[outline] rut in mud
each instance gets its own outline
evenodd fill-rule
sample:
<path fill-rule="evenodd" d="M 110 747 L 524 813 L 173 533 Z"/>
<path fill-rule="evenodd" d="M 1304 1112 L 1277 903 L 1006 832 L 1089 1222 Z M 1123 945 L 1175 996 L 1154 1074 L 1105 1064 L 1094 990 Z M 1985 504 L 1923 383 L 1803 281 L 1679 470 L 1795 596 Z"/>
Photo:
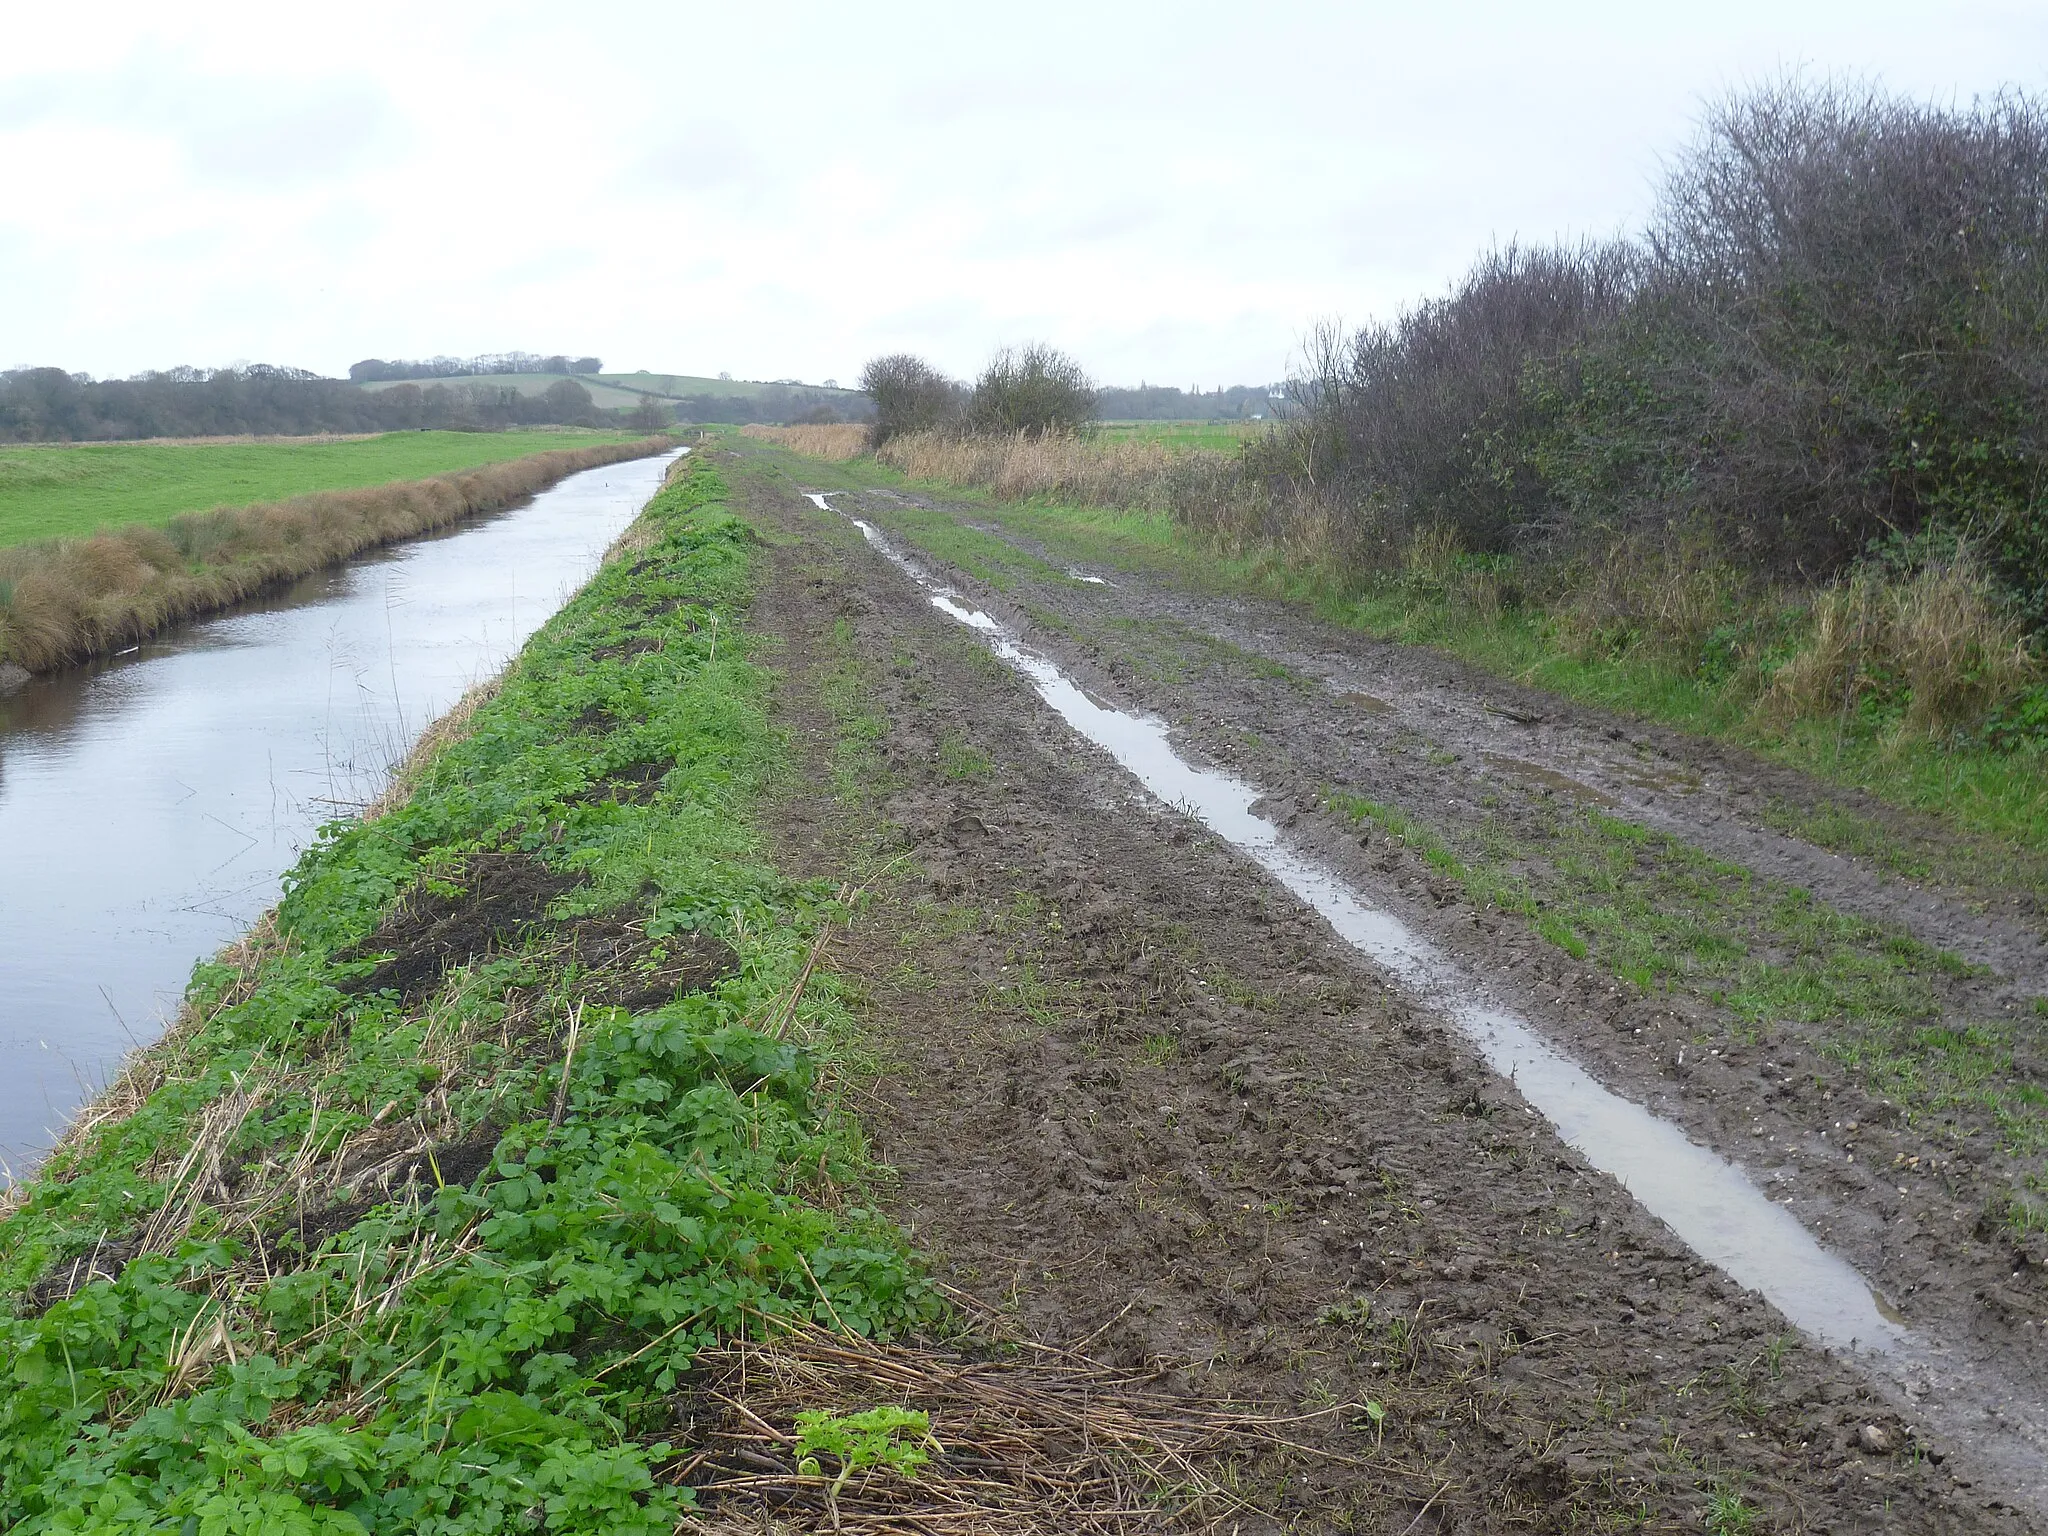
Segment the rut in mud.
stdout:
<path fill-rule="evenodd" d="M 1304 1421 L 1300 1438 L 1324 1452 L 1260 1494 L 1269 1513 L 1337 1530 L 1572 1529 L 1611 1519 L 1696 1528 L 1708 1510 L 1758 1509 L 1783 1530 L 2010 1529 L 2006 1490 L 1857 1367 L 1803 1342 L 1772 1309 L 1697 1258 L 1567 1145 L 1438 1015 L 1406 996 L 1244 857 L 1150 799 L 1039 702 L 1030 686 L 773 468 L 754 463 L 739 478 L 744 505 L 778 543 L 753 622 L 781 648 L 781 709 L 813 763 L 812 784 L 789 795 L 787 860 L 821 874 L 867 880 L 877 897 L 832 964 L 863 979 L 894 1058 L 857 1108 L 900 1180 L 891 1204 L 962 1290 L 1009 1308 L 1038 1335 L 1125 1364 L 1159 1361 L 1193 1397 L 1344 1410 Z M 1142 702 L 1100 665 L 1081 674 L 1114 702 Z M 1063 580 L 1114 605 L 1130 596 L 1119 586 Z"/>

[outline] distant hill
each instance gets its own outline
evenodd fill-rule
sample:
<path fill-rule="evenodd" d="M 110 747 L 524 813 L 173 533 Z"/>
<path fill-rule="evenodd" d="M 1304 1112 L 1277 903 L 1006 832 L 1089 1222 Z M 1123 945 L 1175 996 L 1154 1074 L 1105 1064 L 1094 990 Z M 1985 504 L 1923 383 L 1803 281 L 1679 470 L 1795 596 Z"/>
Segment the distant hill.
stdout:
<path fill-rule="evenodd" d="M 866 397 L 856 390 L 790 381 L 747 381 L 688 375 L 659 374 L 643 370 L 629 373 L 579 373 L 574 376 L 599 409 L 631 409 L 649 397 L 674 409 L 679 420 L 695 422 L 786 422 L 830 411 L 834 419 L 866 419 L 873 411 Z M 369 380 L 355 386 L 372 392 L 390 389 L 401 381 L 427 387 L 438 382 L 452 387 L 477 386 L 511 389 L 524 396 L 539 396 L 565 375 L 521 371 L 498 374 L 457 374 L 443 379 Z"/>

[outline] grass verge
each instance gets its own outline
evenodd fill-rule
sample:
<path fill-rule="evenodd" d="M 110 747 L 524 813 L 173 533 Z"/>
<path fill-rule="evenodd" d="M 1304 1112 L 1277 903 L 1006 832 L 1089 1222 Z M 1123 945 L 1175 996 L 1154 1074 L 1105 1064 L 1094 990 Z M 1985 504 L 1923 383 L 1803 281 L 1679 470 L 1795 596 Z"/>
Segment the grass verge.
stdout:
<path fill-rule="evenodd" d="M 377 546 L 442 528 L 479 513 L 502 509 L 574 472 L 660 452 L 671 444 L 663 437 L 599 442 L 536 453 L 460 473 L 347 490 L 322 491 L 279 502 L 179 514 L 160 527 L 137 525 L 85 537 L 48 540 L 0 549 L 0 661 L 36 671 L 69 664 L 137 642 L 169 623 L 219 609 Z"/>
<path fill-rule="evenodd" d="M 1915 860 L 1915 871 L 1968 886 L 2009 887 L 2048 894 L 2048 781 L 2038 744 L 2003 751 L 1968 738 L 1905 732 L 1879 710 L 1854 712 L 1846 719 L 1785 719 L 1757 709 L 1754 695 L 1641 650 L 1618 655 L 1589 654 L 1571 644 L 1562 622 L 1535 608 L 1474 605 L 1430 582 L 1392 582 L 1364 590 L 1314 562 L 1269 549 L 1235 553 L 1198 544 L 1163 513 L 1089 506 L 1041 498 L 1006 501 L 954 483 L 917 481 L 869 459 L 845 466 L 861 483 L 917 487 L 992 508 L 1008 531 L 1037 542 L 1058 559 L 1167 577 L 1196 590 L 1269 597 L 1307 607 L 1319 618 L 1384 639 L 1443 650 L 1483 671 L 1599 708 L 1739 745 L 1830 783 L 1860 789 L 1894 806 L 1919 812 L 1988 847 L 1931 852 Z M 892 509 L 887 520 L 903 525 L 933 552 L 1001 586 L 1006 563 L 1045 564 L 970 528 L 942 529 L 949 515 L 935 509 Z M 1835 851 L 1857 853 L 1872 840 L 1868 818 L 1814 813 L 1797 817 L 1799 834 Z M 1895 849 L 1899 831 L 1886 827 L 1881 840 Z"/>
<path fill-rule="evenodd" d="M 1961 958 L 1923 944 L 1901 930 L 1841 912 L 1800 888 L 1767 880 L 1664 834 L 1598 811 L 1555 807 L 1527 834 L 1492 816 L 1457 834 L 1441 834 L 1398 807 L 1344 790 L 1330 790 L 1324 803 L 1344 818 L 1416 851 L 1434 872 L 1457 883 L 1472 901 L 1519 916 L 1548 942 L 1648 995 L 1685 994 L 1708 1003 L 1726 1020 L 1726 1031 L 1697 1045 L 1766 1044 L 1778 1029 L 1794 1030 L 1854 1073 L 1868 1091 L 1899 1106 L 1909 1122 L 1956 1140 L 1982 1133 L 2005 1155 L 2021 1160 L 2022 1184 L 2048 1154 L 2048 1095 L 2041 1090 L 2032 1027 L 2012 1017 L 1961 1018 L 1945 996 L 1944 981 L 1972 974 Z"/>
<path fill-rule="evenodd" d="M 0 1277 L 16 1313 L 0 1324 L 10 1389 L 0 1400 L 0 1525 L 12 1530 L 669 1532 L 694 1496 L 671 1476 L 683 1427 L 673 1393 L 698 1356 L 784 1320 L 878 1335 L 933 1319 L 940 1307 L 898 1235 L 854 1198 L 866 1163 L 857 1133 L 819 1095 L 849 1025 L 835 983 L 814 964 L 831 893 L 781 878 L 765 861 L 749 819 L 777 752 L 742 620 L 752 580 L 754 535 L 722 509 L 718 475 L 698 466 L 649 505 L 633 557 L 615 560 L 536 639 L 463 736 L 422 766 L 410 797 L 376 821 L 335 825 L 294 870 L 273 925 L 228 961 L 199 967 L 180 1029 L 142 1058 L 0 1215 Z"/>

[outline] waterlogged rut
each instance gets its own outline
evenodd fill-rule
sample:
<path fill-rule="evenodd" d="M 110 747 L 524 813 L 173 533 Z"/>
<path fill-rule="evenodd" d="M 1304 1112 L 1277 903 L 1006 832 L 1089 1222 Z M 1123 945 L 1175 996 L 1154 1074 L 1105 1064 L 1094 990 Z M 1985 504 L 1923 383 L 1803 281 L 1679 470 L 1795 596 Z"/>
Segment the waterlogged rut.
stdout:
<path fill-rule="evenodd" d="M 1262 792 L 1241 778 L 1191 763 L 1174 748 L 1163 720 L 1109 708 L 860 517 L 852 519 L 867 542 L 918 583 L 934 607 L 974 630 L 1078 733 L 1106 751 L 1159 800 L 1198 821 L 1252 859 L 1290 893 L 1320 914 L 1341 937 L 1462 1031 L 1485 1059 L 1555 1126 L 1561 1138 L 1618 1182 L 1703 1258 L 1766 1299 L 1814 1340 L 1862 1356 L 1866 1369 L 1903 1397 L 1924 1398 L 1927 1372 L 1949 1353 L 1943 1342 L 1912 1331 L 1852 1266 L 1818 1242 L 1796 1217 L 1765 1194 L 1737 1164 L 1691 1139 L 1675 1125 L 1603 1086 L 1426 936 L 1365 899 L 1328 864 L 1287 843 L 1274 816 L 1261 813 Z M 1973 1373 L 1967 1414 L 1950 1414 L 2006 1497 L 2039 1507 L 2043 1498 L 2040 1439 L 2025 1399 L 1980 1366 Z M 1978 1421 L 1986 1394 L 1997 1401 L 1990 1423 Z M 818 508 L 831 512 L 830 493 L 806 493 Z"/>
<path fill-rule="evenodd" d="M 474 684 L 490 677 L 593 571 L 602 553 L 654 492 L 674 454 L 606 466 L 571 476 L 522 507 L 310 577 L 270 600 L 166 633 L 112 661 L 35 681 L 0 701 L 0 1158 L 18 1172 L 52 1141 L 76 1106 L 104 1081 L 126 1051 L 155 1037 L 174 1011 L 194 962 L 233 939 L 278 898 L 278 880 L 322 825 L 372 800 L 419 733 Z"/>

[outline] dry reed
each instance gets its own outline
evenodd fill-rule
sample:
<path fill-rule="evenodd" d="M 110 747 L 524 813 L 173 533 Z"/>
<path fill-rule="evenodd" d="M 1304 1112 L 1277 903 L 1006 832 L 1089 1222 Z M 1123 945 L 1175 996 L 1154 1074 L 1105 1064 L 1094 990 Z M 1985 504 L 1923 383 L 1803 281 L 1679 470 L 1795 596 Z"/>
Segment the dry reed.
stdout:
<path fill-rule="evenodd" d="M 870 429 L 860 423 L 786 426 L 746 425 L 741 430 L 741 435 L 787 448 L 804 455 L 832 461 L 848 461 L 866 451 Z"/>
<path fill-rule="evenodd" d="M 1036 438 L 1024 436 L 966 436 L 923 431 L 892 439 L 876 452 L 881 461 L 914 477 L 984 488 L 1005 499 L 1036 497 L 1109 508 L 1172 512 L 1179 516 L 1237 488 L 1237 456 L 1212 450 L 1175 450 L 1145 439 L 1104 442 L 1054 434 Z"/>
<path fill-rule="evenodd" d="M 1956 560 L 1929 564 L 1908 580 L 1896 580 L 1866 568 L 1818 595 L 1812 605 L 1810 639 L 1774 676 L 1761 704 L 1765 712 L 1784 716 L 1848 715 L 1864 697 L 1887 688 L 1904 690 L 1903 729 L 1929 734 L 1971 726 L 2038 678 L 2039 667 L 2027 648 L 2020 624 L 1995 604 L 1989 581 L 1966 554 Z"/>
<path fill-rule="evenodd" d="M 452 525 L 468 517 L 505 507 L 575 472 L 665 450 L 671 440 L 655 437 L 570 450 L 554 450 L 464 472 L 361 489 L 319 492 L 284 501 L 180 515 L 163 527 L 133 526 L 80 538 L 36 542 L 0 550 L 0 657 L 35 671 L 48 670 L 137 643 L 168 624 L 226 607 L 369 549 Z"/>

